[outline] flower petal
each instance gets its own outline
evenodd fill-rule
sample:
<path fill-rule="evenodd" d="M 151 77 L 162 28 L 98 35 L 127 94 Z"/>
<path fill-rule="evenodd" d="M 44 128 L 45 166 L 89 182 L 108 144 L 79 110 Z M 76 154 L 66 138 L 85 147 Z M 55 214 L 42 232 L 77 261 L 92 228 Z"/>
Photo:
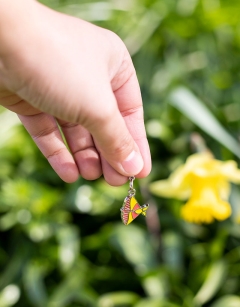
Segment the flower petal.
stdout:
<path fill-rule="evenodd" d="M 197 153 L 192 155 L 188 157 L 186 161 L 185 168 L 187 168 L 187 170 L 191 172 L 198 166 L 202 166 L 208 162 L 211 161 L 211 162 L 215 160 L 210 152 L 200 152 L 202 153 Z"/>
<path fill-rule="evenodd" d="M 226 200 L 228 200 L 231 190 L 231 189 L 230 185 L 228 181 L 224 179 L 220 180 L 220 178 L 218 182 L 217 185 L 218 183 L 218 188 L 221 199 Z"/>
<path fill-rule="evenodd" d="M 213 215 L 216 219 L 221 221 L 226 219 L 230 216 L 232 211 L 229 203 L 227 202 L 222 201 L 221 203 L 219 202 L 213 211 Z"/>
<path fill-rule="evenodd" d="M 222 175 L 230 181 L 234 183 L 240 183 L 240 171 L 237 166 L 237 163 L 234 161 L 226 161 L 228 162 L 223 162 L 221 166 L 221 171 Z"/>
<path fill-rule="evenodd" d="M 206 223 L 208 224 L 213 222 L 214 220 L 214 216 L 213 218 L 211 207 L 204 207 L 200 204 L 201 205 L 197 205 L 185 204 L 181 209 L 181 215 L 183 219 L 191 223 L 198 223 L 196 224 Z"/>
<path fill-rule="evenodd" d="M 180 186 L 182 185 L 176 186 L 178 185 L 173 185 L 170 179 L 166 180 L 161 180 L 151 183 L 149 187 L 150 191 L 154 194 L 158 196 L 160 196 L 168 198 L 176 198 L 181 200 L 185 200 L 189 197 L 191 192 L 190 187 L 186 187 L 184 188 Z"/>

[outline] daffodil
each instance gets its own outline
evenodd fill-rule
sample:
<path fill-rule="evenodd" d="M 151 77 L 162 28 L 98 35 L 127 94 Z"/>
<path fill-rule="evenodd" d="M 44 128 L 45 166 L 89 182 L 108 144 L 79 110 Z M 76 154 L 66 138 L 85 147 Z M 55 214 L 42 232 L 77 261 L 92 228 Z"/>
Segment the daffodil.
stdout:
<path fill-rule="evenodd" d="M 181 208 L 181 215 L 186 221 L 196 223 L 210 223 L 214 221 L 214 219 L 221 221 L 228 218 L 231 214 L 231 207 L 228 201 L 230 190 L 230 182 L 236 183 L 240 183 L 240 172 L 235 161 L 228 161 L 224 162 L 216 159 L 209 153 L 205 152 L 192 155 L 187 160 L 185 164 L 177 168 L 170 176 L 167 180 L 156 181 L 150 185 L 151 192 L 159 196 L 184 200 L 188 199 L 187 203 Z"/>

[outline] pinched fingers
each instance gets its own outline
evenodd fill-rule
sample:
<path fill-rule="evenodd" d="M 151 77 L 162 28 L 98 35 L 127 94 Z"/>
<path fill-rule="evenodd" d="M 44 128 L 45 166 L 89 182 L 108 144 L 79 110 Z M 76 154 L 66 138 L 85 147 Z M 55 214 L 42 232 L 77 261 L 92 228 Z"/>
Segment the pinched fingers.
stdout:
<path fill-rule="evenodd" d="M 117 186 L 123 184 L 127 181 L 127 178 L 117 173 L 104 158 L 101 159 L 90 134 L 85 128 L 80 125 L 67 122 L 59 119 L 57 121 L 51 116 L 44 113 L 28 116 L 18 115 L 21 121 L 43 154 L 48 160 L 51 166 L 62 179 L 67 182 L 73 182 L 77 180 L 79 175 L 88 180 L 93 180 L 99 178 L 103 172 L 106 180 L 109 184 Z M 58 127 L 57 122 L 58 122 L 60 126 L 68 144 L 71 154 L 68 150 L 65 145 Z"/>
<path fill-rule="evenodd" d="M 127 177 L 120 174 L 109 164 L 103 156 L 99 154 L 98 150 L 96 149 L 94 141 L 92 137 L 88 131 L 83 127 L 81 125 L 73 124 L 60 120 L 58 120 L 67 142 L 72 153 L 78 166 L 80 173 L 85 179 L 92 180 L 96 179 L 103 174 L 104 177 L 107 183 L 114 186 L 119 186 L 127 182 Z"/>

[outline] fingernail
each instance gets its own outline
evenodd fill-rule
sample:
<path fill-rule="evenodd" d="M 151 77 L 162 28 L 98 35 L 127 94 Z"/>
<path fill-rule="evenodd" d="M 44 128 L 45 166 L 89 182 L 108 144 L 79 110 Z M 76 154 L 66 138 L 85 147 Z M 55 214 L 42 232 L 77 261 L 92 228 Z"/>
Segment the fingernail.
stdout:
<path fill-rule="evenodd" d="M 139 173 L 142 169 L 144 165 L 141 155 L 137 152 L 136 151 L 132 151 L 126 159 L 122 162 L 122 166 L 125 172 L 129 175 L 135 175 Z"/>

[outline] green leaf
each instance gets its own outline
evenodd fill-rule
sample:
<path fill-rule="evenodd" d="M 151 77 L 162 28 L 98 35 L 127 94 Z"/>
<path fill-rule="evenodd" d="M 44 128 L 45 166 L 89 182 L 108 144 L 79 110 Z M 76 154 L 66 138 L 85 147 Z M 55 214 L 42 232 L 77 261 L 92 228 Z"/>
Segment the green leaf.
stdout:
<path fill-rule="evenodd" d="M 240 194 L 240 188 L 233 184 L 231 186 L 230 202 L 232 210 L 232 213 L 231 218 L 233 221 L 234 222 L 238 224 L 240 220 L 240 208 L 239 204 Z"/>
<path fill-rule="evenodd" d="M 82 257 L 79 262 L 72 267 L 68 272 L 62 282 L 57 285 L 54 289 L 54 291 L 49 299 L 47 307 L 64 307 L 72 302 L 87 303 L 87 306 L 91 307 L 95 307 L 96 299 L 96 295 L 95 293 L 88 284 L 88 278 L 92 275 L 89 266 L 88 262 Z"/>
<path fill-rule="evenodd" d="M 165 300 L 153 299 L 143 299 L 133 307 L 179 307 L 183 305 L 176 305 L 178 304 L 171 303 Z"/>
<path fill-rule="evenodd" d="M 72 4 L 68 4 L 61 7 L 57 10 L 63 13 L 71 15 L 85 20 L 93 22 L 94 21 L 106 20 L 110 18 L 112 14 L 112 12 L 115 8 L 113 4 L 110 3 L 105 1 L 106 2 L 98 2 L 79 4 L 76 3 Z"/>
<path fill-rule="evenodd" d="M 130 292 L 115 292 L 107 294 L 106 294 L 102 296 L 99 298 L 97 306 L 100 307 L 115 307 L 119 306 L 130 307 L 134 304 L 139 300 L 139 296 L 137 294 Z"/>
<path fill-rule="evenodd" d="M 210 307 L 239 307 L 240 305 L 240 296 L 231 295 L 227 295 L 220 298 L 212 304 L 211 303 Z"/>
<path fill-rule="evenodd" d="M 45 275 L 45 269 L 41 264 L 36 262 L 32 262 L 25 268 L 23 279 L 26 292 L 29 298 L 36 307 L 46 307 L 47 303 L 47 295 L 43 280 L 43 279 Z"/>
<path fill-rule="evenodd" d="M 72 266 L 76 259 L 79 252 L 79 236 L 77 227 L 65 225 L 63 227 L 59 227 L 57 233 L 57 238 L 59 242 L 59 260 L 61 269 L 65 271 L 69 270 Z"/>
<path fill-rule="evenodd" d="M 222 260 L 217 261 L 219 262 L 215 262 L 211 265 L 205 280 L 195 297 L 194 296 L 194 301 L 199 304 L 203 304 L 207 302 L 214 297 L 214 296 L 223 284 L 225 280 L 226 272 L 226 263 Z"/>
<path fill-rule="evenodd" d="M 1 272 L 0 279 L 0 288 L 5 287 L 10 283 L 14 282 L 16 278 L 20 276 L 22 272 L 25 268 L 25 264 L 29 256 L 29 245 L 23 243 L 23 239 L 21 238 L 20 237 L 21 243 L 21 248 L 17 248 L 14 252 L 14 256 L 8 260 L 7 264 L 5 265 L 5 269 Z"/>
<path fill-rule="evenodd" d="M 165 299 L 166 298 L 170 288 L 167 271 L 162 270 L 158 270 L 160 271 L 155 271 L 145 276 L 142 281 L 142 285 L 146 294 L 150 297 L 161 299 Z"/>
<path fill-rule="evenodd" d="M 156 261 L 154 253 L 153 246 L 150 244 L 149 239 L 144 230 L 137 226 L 132 224 L 127 226 L 120 224 L 114 228 L 110 237 L 110 242 L 120 250 L 120 251 L 125 257 L 133 266 L 138 274 L 142 275 L 142 274 L 147 272 L 152 269 L 156 266 Z"/>
<path fill-rule="evenodd" d="M 153 10 L 146 10 L 144 13 L 143 17 L 139 20 L 137 25 L 131 32 L 124 40 L 129 52 L 132 56 L 137 53 L 152 35 L 153 33 L 160 24 L 162 20 L 163 17 L 158 13 L 157 13 Z"/>
<path fill-rule="evenodd" d="M 170 268 L 174 271 L 176 272 L 180 270 L 182 268 L 183 264 L 183 245 L 181 239 L 181 237 L 177 234 L 175 232 L 169 231 L 170 232 L 166 232 L 163 236 L 163 254 L 162 256 L 164 261 L 168 266 Z"/>
<path fill-rule="evenodd" d="M 191 93 L 188 89 L 183 87 L 178 88 L 173 90 L 169 97 L 170 103 L 186 116 L 193 122 L 209 135 L 227 148 L 232 152 L 238 157 L 240 158 L 240 145 L 224 127 L 220 123 L 212 113 L 208 109 L 203 102 Z"/>

